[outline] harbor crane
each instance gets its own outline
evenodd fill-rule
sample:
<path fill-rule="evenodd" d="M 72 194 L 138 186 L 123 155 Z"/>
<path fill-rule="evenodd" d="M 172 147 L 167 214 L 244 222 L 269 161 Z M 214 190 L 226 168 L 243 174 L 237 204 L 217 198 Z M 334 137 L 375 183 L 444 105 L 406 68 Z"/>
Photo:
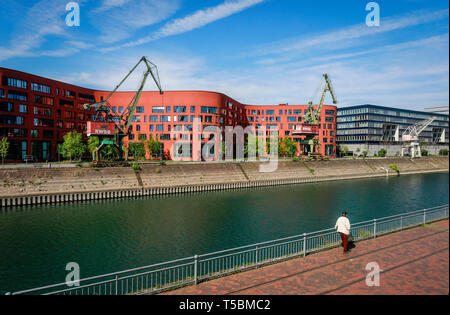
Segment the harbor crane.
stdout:
<path fill-rule="evenodd" d="M 157 66 L 153 63 L 143 56 L 139 61 L 129 72 L 106 98 L 97 103 L 83 105 L 84 109 L 89 110 L 93 108 L 96 112 L 92 121 L 87 121 L 87 136 L 98 136 L 100 141 L 99 146 L 95 149 L 93 158 L 94 164 L 98 164 L 99 160 L 99 151 L 103 145 L 115 145 L 119 150 L 119 156 L 123 157 L 123 139 L 131 134 L 131 123 L 134 115 L 145 84 L 149 75 L 152 77 L 161 95 L 165 94 L 161 87 Z M 118 115 L 111 114 L 111 106 L 109 102 L 110 99 L 137 68 L 141 63 L 145 65 L 146 69 L 144 73 L 138 89 L 132 98 L 130 102 L 123 112 Z"/>
<path fill-rule="evenodd" d="M 321 150 L 321 145 L 320 140 L 316 138 L 319 134 L 320 124 L 320 119 L 322 112 L 322 110 L 327 92 L 330 92 L 333 102 L 333 104 L 337 104 L 338 102 L 334 92 L 333 86 L 328 74 L 325 73 L 319 85 L 314 94 L 312 100 L 308 104 L 308 109 L 307 113 L 303 117 L 303 125 L 297 126 L 296 130 L 293 133 L 293 135 L 297 135 L 306 136 L 302 144 L 309 146 L 309 150 L 303 150 L 303 152 L 307 151 L 308 156 L 312 156 L 318 158 L 322 156 L 320 152 Z M 322 86 L 325 82 L 319 104 L 318 103 L 317 108 L 314 104 L 314 100 L 317 94 Z"/>
<path fill-rule="evenodd" d="M 413 158 L 417 157 L 421 157 L 421 150 L 420 146 L 419 135 L 437 118 L 432 116 L 432 118 L 422 121 L 410 126 L 403 132 L 402 137 L 403 146 L 402 147 L 402 156 L 405 156 L 405 154 Z"/>

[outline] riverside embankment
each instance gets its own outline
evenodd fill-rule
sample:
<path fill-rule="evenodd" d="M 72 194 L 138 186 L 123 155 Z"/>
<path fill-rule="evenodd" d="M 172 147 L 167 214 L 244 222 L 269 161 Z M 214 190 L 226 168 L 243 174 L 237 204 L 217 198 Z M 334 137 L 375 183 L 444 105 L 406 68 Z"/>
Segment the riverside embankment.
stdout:
<path fill-rule="evenodd" d="M 254 162 L 236 163 L 199 163 L 195 164 L 169 163 L 167 165 L 143 164 L 140 171 L 136 172 L 130 167 L 104 168 L 62 168 L 0 169 L 0 207 L 21 205 L 79 201 L 142 196 L 159 195 L 258 187 L 306 183 L 326 181 L 401 175 L 434 172 L 449 172 L 449 157 L 425 157 L 418 159 L 399 158 L 361 159 L 343 159 L 309 162 L 278 161 L 278 167 L 274 172 L 260 172 L 260 166 L 265 163 Z M 398 173 L 391 168 L 394 164 L 398 170 Z"/>

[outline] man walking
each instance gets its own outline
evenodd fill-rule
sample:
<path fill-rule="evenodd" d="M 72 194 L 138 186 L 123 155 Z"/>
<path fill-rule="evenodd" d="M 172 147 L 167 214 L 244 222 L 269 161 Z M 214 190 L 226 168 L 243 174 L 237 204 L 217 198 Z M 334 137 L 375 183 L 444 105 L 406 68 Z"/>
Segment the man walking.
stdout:
<path fill-rule="evenodd" d="M 336 223 L 335 228 L 340 235 L 344 246 L 344 253 L 346 253 L 349 251 L 348 246 L 348 240 L 350 233 L 350 222 L 348 218 L 347 217 L 347 212 L 343 212 L 341 217 L 339 217 Z"/>

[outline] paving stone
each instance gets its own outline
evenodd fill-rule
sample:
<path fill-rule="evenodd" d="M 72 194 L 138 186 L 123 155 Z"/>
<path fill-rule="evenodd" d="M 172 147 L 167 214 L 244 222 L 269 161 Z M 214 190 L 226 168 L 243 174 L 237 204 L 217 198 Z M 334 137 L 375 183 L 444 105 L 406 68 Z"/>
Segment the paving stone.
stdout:
<path fill-rule="evenodd" d="M 343 254 L 341 248 L 337 248 L 312 254 L 304 258 L 299 258 L 201 283 L 195 286 L 190 286 L 166 293 L 174 295 L 280 295 L 313 294 L 346 294 L 350 295 L 361 294 L 415 294 L 420 295 L 449 294 L 449 221 L 445 220 L 427 225 L 403 231 L 356 243 L 356 247 L 348 254 Z M 379 286 L 367 286 L 366 277 L 371 270 L 366 270 L 367 264 L 376 262 L 381 269 Z"/>

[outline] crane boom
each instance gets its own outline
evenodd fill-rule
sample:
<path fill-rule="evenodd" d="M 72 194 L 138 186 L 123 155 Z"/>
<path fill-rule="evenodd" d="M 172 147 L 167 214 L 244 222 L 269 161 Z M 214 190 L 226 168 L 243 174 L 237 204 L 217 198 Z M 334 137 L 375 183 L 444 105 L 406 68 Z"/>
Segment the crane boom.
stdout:
<path fill-rule="evenodd" d="M 161 87 L 157 66 L 144 56 L 139 61 L 120 82 L 108 95 L 105 100 L 92 104 L 83 104 L 84 109 L 95 109 L 97 114 L 93 120 L 88 122 L 88 137 L 92 134 L 99 136 L 111 137 L 113 134 L 116 140 L 112 141 L 108 138 L 100 141 L 100 146 L 96 149 L 94 162 L 98 163 L 98 152 L 103 144 L 114 144 L 119 147 L 120 152 L 122 152 L 122 141 L 130 132 L 131 123 L 144 87 L 150 74 L 159 90 L 160 94 L 163 95 L 164 93 Z M 137 68 L 141 63 L 145 64 L 146 68 L 138 89 L 123 113 L 119 116 L 114 116 L 110 114 L 110 99 Z M 100 124 L 94 121 L 98 119 L 100 114 L 102 119 L 100 125 L 96 127 L 95 124 Z"/>
<path fill-rule="evenodd" d="M 322 76 L 325 82 L 325 86 L 322 93 L 320 101 L 316 110 L 313 105 L 314 99 L 318 91 L 322 85 L 322 81 L 320 84 L 314 95 L 312 100 L 308 104 L 308 113 L 305 115 L 304 120 L 305 124 L 311 124 L 318 125 L 319 123 L 323 105 L 325 100 L 326 94 L 329 90 L 333 100 L 333 104 L 337 104 L 338 102 L 335 96 L 334 90 L 330 79 L 327 73 Z"/>
<path fill-rule="evenodd" d="M 436 120 L 436 117 L 433 117 L 427 120 L 421 121 L 415 124 L 410 126 L 406 129 L 405 130 L 402 135 L 402 140 L 405 141 L 418 141 L 418 138 L 421 133 L 435 120 Z"/>
<path fill-rule="evenodd" d="M 403 146 L 402 147 L 402 157 L 406 154 L 410 155 L 413 158 L 417 157 L 421 157 L 421 150 L 419 138 L 420 134 L 436 119 L 436 117 L 432 117 L 428 119 L 417 123 L 406 128 L 402 135 Z"/>
<path fill-rule="evenodd" d="M 114 90 L 109 93 L 105 100 L 92 104 L 83 104 L 84 109 L 89 109 L 94 108 L 97 113 L 105 113 L 105 122 L 114 122 L 119 129 L 125 134 L 127 134 L 134 114 L 145 84 L 149 75 L 151 75 L 158 88 L 161 95 L 164 93 L 161 87 L 157 66 L 153 63 L 143 56 L 139 61 L 128 73 L 114 89 Z M 110 115 L 110 107 L 109 100 L 137 68 L 141 63 L 145 63 L 146 69 L 138 89 L 128 106 L 119 118 L 119 121 Z"/>

